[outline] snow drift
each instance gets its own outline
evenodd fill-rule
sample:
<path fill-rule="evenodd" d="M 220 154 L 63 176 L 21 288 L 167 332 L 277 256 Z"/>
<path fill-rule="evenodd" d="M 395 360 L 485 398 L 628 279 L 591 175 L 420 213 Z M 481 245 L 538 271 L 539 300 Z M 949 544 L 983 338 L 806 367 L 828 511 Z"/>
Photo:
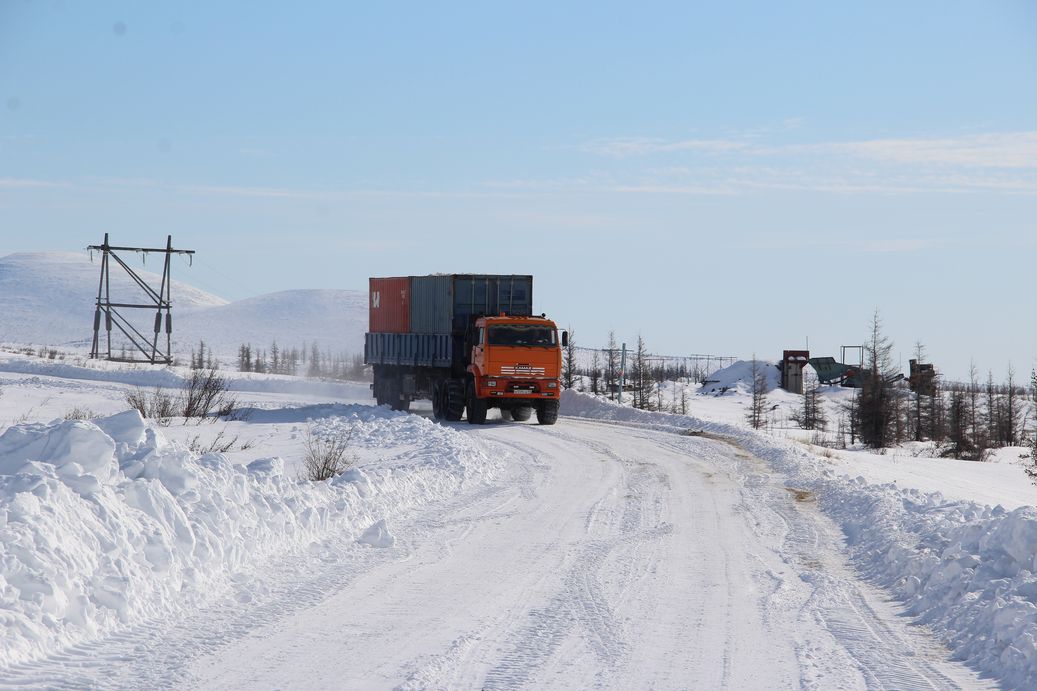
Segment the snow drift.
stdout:
<path fill-rule="evenodd" d="M 348 406 L 349 414 L 312 423 L 313 435 L 336 435 L 351 430 L 351 443 L 361 447 L 381 447 L 389 435 L 411 448 L 406 457 L 354 469 L 328 483 L 309 483 L 287 474 L 281 458 L 259 458 L 246 466 L 230 464 L 221 454 L 197 455 L 167 440 L 133 410 L 93 422 L 77 421 L 17 425 L 0 436 L 0 627 L 5 631 L 0 667 L 26 661 L 148 619 L 188 611 L 227 593 L 239 576 L 255 571 L 272 558 L 304 553 L 309 546 L 332 536 L 388 548 L 394 543 L 384 520 L 427 502 L 453 495 L 463 486 L 489 480 L 499 468 L 475 441 L 419 417 L 363 406 Z"/>
<path fill-rule="evenodd" d="M 823 458 L 805 452 L 802 446 L 733 425 L 703 421 L 695 418 L 628 408 L 566 390 L 562 397 L 562 415 L 617 421 L 681 433 L 696 430 L 725 436 L 788 476 L 790 484 L 815 493 L 819 507 L 843 529 L 854 564 L 869 578 L 892 591 L 919 622 L 927 625 L 959 658 L 1000 679 L 1009 687 L 1034 687 L 1037 678 L 1037 507 L 1024 507 L 1011 511 L 964 501 L 946 501 L 941 494 L 902 489 L 893 484 L 870 485 L 862 478 L 850 478 L 833 472 Z"/>
<path fill-rule="evenodd" d="M 743 392 L 751 392 L 753 381 L 753 360 L 740 360 L 710 375 L 707 382 L 703 383 L 699 393 L 720 395 L 730 390 L 737 390 Z M 780 386 L 780 372 L 773 362 L 755 360 L 758 372 L 762 373 L 767 383 L 766 391 L 772 391 Z"/>

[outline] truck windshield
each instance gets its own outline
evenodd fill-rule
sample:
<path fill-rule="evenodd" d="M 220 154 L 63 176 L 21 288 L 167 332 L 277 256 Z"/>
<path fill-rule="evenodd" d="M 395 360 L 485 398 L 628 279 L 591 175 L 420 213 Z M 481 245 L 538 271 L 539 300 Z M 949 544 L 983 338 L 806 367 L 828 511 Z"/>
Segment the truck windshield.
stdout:
<path fill-rule="evenodd" d="M 544 326 L 526 325 L 504 325 L 489 327 L 488 345 L 513 346 L 530 346 L 553 347 L 556 342 L 556 333 L 553 328 Z"/>

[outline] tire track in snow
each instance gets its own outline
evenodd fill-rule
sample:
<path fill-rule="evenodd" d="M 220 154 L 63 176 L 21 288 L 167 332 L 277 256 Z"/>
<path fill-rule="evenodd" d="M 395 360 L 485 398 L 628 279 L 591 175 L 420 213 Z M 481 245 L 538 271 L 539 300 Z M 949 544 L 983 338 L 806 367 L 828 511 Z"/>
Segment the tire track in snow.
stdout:
<path fill-rule="evenodd" d="M 801 582 L 810 586 L 809 597 L 800 605 L 800 616 L 815 619 L 827 630 L 860 672 L 865 688 L 911 689 L 993 688 L 988 684 L 978 682 L 969 670 L 957 668 L 950 660 L 950 652 L 921 627 L 908 628 L 886 595 L 855 575 L 843 550 L 841 532 L 817 510 L 812 494 L 784 486 L 762 460 L 741 451 L 733 457 L 741 462 L 743 478 L 743 508 L 760 533 L 777 539 L 777 550 Z M 762 604 L 765 611 L 784 606 L 776 601 L 785 578 L 767 569 L 766 574 L 776 584 Z M 799 644 L 799 652 L 807 666 L 814 664 L 810 651 L 818 648 L 810 641 Z M 682 448 L 687 442 L 675 436 L 664 443 L 676 448 Z M 803 679 L 805 687 L 814 686 L 809 675 Z"/>
<path fill-rule="evenodd" d="M 650 486 L 667 484 L 665 475 L 651 473 L 651 464 L 623 458 L 603 444 L 576 437 L 556 429 L 544 432 L 558 439 L 590 449 L 598 456 L 618 465 L 622 470 L 620 483 L 595 502 L 584 519 L 585 533 L 611 535 L 605 539 L 591 539 L 568 556 L 569 565 L 560 590 L 545 606 L 529 611 L 525 625 L 509 636 L 506 654 L 485 678 L 484 688 L 513 688 L 547 680 L 536 678 L 569 637 L 576 636 L 593 652 L 598 664 L 595 686 L 607 685 L 612 673 L 623 664 L 628 653 L 627 632 L 619 621 L 602 585 L 602 575 L 609 559 L 617 549 L 645 544 L 672 532 L 672 526 L 647 520 L 644 504 Z M 536 452 L 520 443 L 514 445 L 528 454 Z"/>

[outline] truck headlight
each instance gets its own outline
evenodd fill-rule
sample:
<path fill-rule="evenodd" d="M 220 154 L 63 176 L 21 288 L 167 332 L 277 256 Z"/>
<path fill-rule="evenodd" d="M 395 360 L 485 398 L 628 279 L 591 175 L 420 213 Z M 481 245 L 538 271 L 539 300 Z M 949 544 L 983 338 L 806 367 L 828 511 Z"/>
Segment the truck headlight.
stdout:
<path fill-rule="evenodd" d="M 486 382 L 486 386 L 491 387 L 496 387 L 498 381 L 494 380 L 489 380 Z"/>
<path fill-rule="evenodd" d="M 557 382 L 553 381 L 549 382 L 548 381 L 547 387 L 550 388 L 557 388 Z"/>

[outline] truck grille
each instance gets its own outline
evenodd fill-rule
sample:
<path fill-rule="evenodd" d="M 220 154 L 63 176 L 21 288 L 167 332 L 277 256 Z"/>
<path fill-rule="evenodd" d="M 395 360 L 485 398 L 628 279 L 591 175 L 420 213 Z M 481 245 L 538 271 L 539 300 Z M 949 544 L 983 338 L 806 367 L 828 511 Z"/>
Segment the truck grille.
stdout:
<path fill-rule="evenodd" d="M 501 375 L 542 375 L 546 372 L 544 367 L 534 367 L 526 365 L 516 365 L 512 366 L 501 366 Z"/>

